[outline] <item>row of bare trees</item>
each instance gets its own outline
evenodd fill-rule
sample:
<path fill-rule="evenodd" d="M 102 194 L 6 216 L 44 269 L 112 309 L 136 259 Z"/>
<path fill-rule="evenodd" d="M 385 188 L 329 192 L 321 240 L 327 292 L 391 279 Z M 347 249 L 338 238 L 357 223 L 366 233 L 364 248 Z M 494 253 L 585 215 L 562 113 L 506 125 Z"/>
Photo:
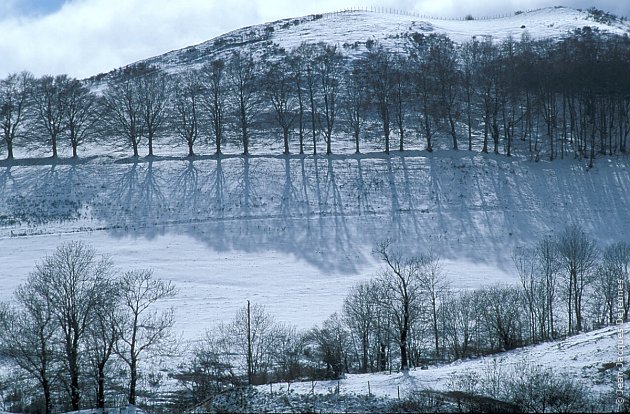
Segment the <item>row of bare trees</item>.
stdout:
<path fill-rule="evenodd" d="M 0 119 L 2 126 L 2 143 L 10 160 L 15 144 L 30 147 L 49 145 L 54 158 L 62 141 L 70 144 L 74 157 L 79 146 L 90 139 L 100 141 L 102 145 L 122 145 L 138 156 L 144 143 L 152 156 L 156 141 L 184 144 L 190 157 L 211 141 L 215 154 L 221 154 L 227 141 L 235 142 L 249 155 L 252 137 L 281 133 L 284 154 L 296 145 L 300 155 L 309 149 L 315 154 L 321 144 L 330 155 L 333 141 L 351 135 L 357 153 L 363 140 L 376 140 L 387 153 L 393 146 L 391 140 L 396 135 L 400 152 L 410 145 L 432 151 L 437 137 L 443 137 L 454 150 L 466 141 L 467 147 L 511 155 L 517 139 L 537 160 L 543 153 L 550 159 L 571 154 L 593 160 L 597 154 L 626 153 L 630 125 L 630 83 L 625 71 L 630 61 L 630 43 L 626 37 L 610 35 L 585 26 L 559 41 L 533 40 L 526 34 L 518 42 L 510 38 L 498 43 L 490 39 L 474 39 L 459 46 L 443 35 L 411 34 L 404 50 L 392 51 L 373 41 L 367 42 L 364 56 L 350 60 L 341 53 L 341 48 L 322 44 L 304 44 L 291 51 L 272 46 L 259 61 L 241 52 L 177 74 L 168 74 L 156 67 L 141 63 L 115 72 L 104 85 L 103 79 L 81 82 L 64 75 L 37 79 L 27 73 L 13 74 L 0 81 Z"/>
<path fill-rule="evenodd" d="M 26 394 L 21 409 L 48 413 L 62 409 L 78 410 L 85 407 L 105 408 L 106 398 L 116 388 L 127 389 L 128 404 L 136 405 L 139 364 L 148 354 L 161 349 L 170 342 L 170 328 L 173 323 L 172 311 L 159 312 L 155 310 L 155 303 L 176 294 L 174 286 L 153 277 L 150 270 L 131 270 L 119 275 L 110 259 L 98 256 L 92 248 L 80 242 L 71 242 L 62 245 L 51 255 L 42 260 L 24 283 L 15 291 L 15 300 L 10 304 L 2 304 L 0 316 L 0 354 L 8 359 L 10 364 L 26 374 L 25 382 L 40 389 L 42 394 Z"/>

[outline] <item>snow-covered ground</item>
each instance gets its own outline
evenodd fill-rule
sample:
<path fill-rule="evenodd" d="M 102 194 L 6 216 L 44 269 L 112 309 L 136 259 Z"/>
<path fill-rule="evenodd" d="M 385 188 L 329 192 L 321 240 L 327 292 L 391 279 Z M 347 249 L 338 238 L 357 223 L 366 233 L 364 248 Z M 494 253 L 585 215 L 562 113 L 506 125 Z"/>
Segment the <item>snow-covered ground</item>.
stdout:
<path fill-rule="evenodd" d="M 291 51 L 303 43 L 323 42 L 340 47 L 339 51 L 348 56 L 359 56 L 367 51 L 366 44 L 368 40 L 380 42 L 387 50 L 402 51 L 410 45 L 410 39 L 414 33 L 431 34 L 445 34 L 458 43 L 479 39 L 490 38 L 494 41 L 502 41 L 510 37 L 517 41 L 526 33 L 533 39 L 560 38 L 577 29 L 586 26 L 605 32 L 621 35 L 630 33 L 630 23 L 618 21 L 607 24 L 595 21 L 588 12 L 564 7 L 551 7 L 528 11 L 503 18 L 471 20 L 440 19 L 417 15 L 357 10 L 285 19 L 278 21 L 239 29 L 194 46 L 170 52 L 142 61 L 149 64 L 159 66 L 170 72 L 177 72 L 190 67 L 198 67 L 215 59 L 228 57 L 232 51 L 241 51 L 254 56 L 263 56 L 272 44 Z"/>
<path fill-rule="evenodd" d="M 590 172 L 577 160 L 534 163 L 525 158 L 488 155 L 465 151 L 436 151 L 431 154 L 417 150 L 385 156 L 378 151 L 361 155 L 307 156 L 227 156 L 219 162 L 211 157 L 200 157 L 193 161 L 177 157 L 140 158 L 135 162 L 125 158 L 96 157 L 44 165 L 22 161 L 0 164 L 0 251 L 2 255 L 0 300 L 10 300 L 14 288 L 25 280 L 35 263 L 65 241 L 82 239 L 113 259 L 120 269 L 153 268 L 156 277 L 172 280 L 181 289 L 178 296 L 165 305 L 175 306 L 178 331 L 187 339 L 200 338 L 206 328 L 230 318 L 248 300 L 265 305 L 279 320 L 307 329 L 339 309 L 349 287 L 376 274 L 381 266 L 371 253 L 376 243 L 391 237 L 406 255 L 432 251 L 441 255 L 446 275 L 455 288 L 472 288 L 485 284 L 512 283 L 517 281 L 510 257 L 512 249 L 563 229 L 569 223 L 578 223 L 601 243 L 630 239 L 630 177 L 627 158 L 600 160 Z"/>
<path fill-rule="evenodd" d="M 396 372 L 388 373 L 348 375 L 339 381 L 300 382 L 275 384 L 275 392 L 286 392 L 288 387 L 296 393 L 315 393 L 326 394 L 336 391 L 338 386 L 340 394 L 353 394 L 368 395 L 368 384 L 372 395 L 397 398 L 399 390 L 401 396 L 414 389 L 427 389 L 441 391 L 449 390 L 450 385 L 457 376 L 467 375 L 480 381 L 490 376 L 505 380 L 530 367 L 539 366 L 552 369 L 554 373 L 568 377 L 578 382 L 594 393 L 592 397 L 610 392 L 615 388 L 619 368 L 614 365 L 617 360 L 617 327 L 608 327 L 562 340 L 518 349 L 493 356 L 456 362 L 440 366 L 431 366 L 427 369 L 412 369 L 407 373 Z M 625 338 L 630 334 L 630 323 L 622 325 Z M 259 386 L 261 390 L 267 391 L 269 386 Z M 623 366 L 627 369 L 627 360 Z M 611 405 L 614 400 L 611 394 Z"/>

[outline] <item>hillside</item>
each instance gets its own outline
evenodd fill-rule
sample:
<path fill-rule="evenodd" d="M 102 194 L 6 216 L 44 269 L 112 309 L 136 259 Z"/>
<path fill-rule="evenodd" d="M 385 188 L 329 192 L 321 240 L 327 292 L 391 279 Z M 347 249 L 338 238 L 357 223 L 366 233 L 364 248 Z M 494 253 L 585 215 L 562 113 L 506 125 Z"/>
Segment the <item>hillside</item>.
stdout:
<path fill-rule="evenodd" d="M 399 241 L 409 255 L 432 249 L 440 254 L 452 285 L 466 289 L 489 283 L 510 283 L 517 280 L 510 257 L 512 248 L 560 231 L 569 223 L 580 224 L 603 245 L 611 241 L 626 240 L 630 230 L 630 177 L 627 158 L 600 161 L 593 170 L 574 160 L 535 163 L 524 157 L 508 157 L 446 150 L 433 152 L 410 151 L 388 157 L 379 152 L 361 155 L 309 156 L 227 156 L 219 162 L 212 157 L 190 160 L 168 157 L 136 161 L 98 157 L 49 165 L 6 165 L 0 168 L 0 247 L 4 255 L 2 299 L 9 299 L 14 288 L 24 280 L 36 261 L 52 251 L 62 241 L 82 239 L 113 258 L 120 268 L 151 267 L 159 277 L 171 279 L 182 290 L 177 298 L 177 329 L 185 331 L 188 338 L 194 338 L 215 322 L 230 318 L 247 298 L 268 306 L 271 312 L 283 320 L 306 328 L 339 309 L 348 287 L 371 276 L 381 267 L 370 252 L 376 243 L 388 237 Z"/>
<path fill-rule="evenodd" d="M 621 20 L 609 21 L 594 18 L 589 12 L 562 7 L 554 7 L 523 12 L 510 17 L 475 20 L 454 20 L 432 18 L 424 16 L 386 13 L 371 11 L 346 11 L 286 19 L 236 30 L 202 43 L 137 62 L 161 67 L 172 74 L 188 68 L 197 68 L 213 60 L 228 57 L 234 50 L 261 57 L 274 46 L 291 50 L 303 43 L 321 42 L 339 46 L 342 53 L 350 57 L 357 57 L 366 51 L 366 44 L 369 40 L 378 41 L 390 50 L 403 50 L 409 43 L 413 33 L 444 34 L 456 42 L 461 43 L 472 39 L 489 37 L 499 42 L 510 36 L 518 41 L 525 32 L 535 39 L 561 38 L 573 30 L 587 26 L 609 33 L 624 35 L 630 32 L 630 23 Z"/>
<path fill-rule="evenodd" d="M 615 410 L 615 400 L 612 391 L 617 379 L 618 368 L 614 367 L 616 355 L 617 327 L 610 327 L 562 340 L 541 344 L 487 357 L 456 362 L 439 366 L 432 366 L 427 369 L 414 369 L 407 373 L 354 374 L 339 381 L 300 382 L 275 384 L 274 392 L 280 395 L 285 395 L 289 406 L 300 401 L 298 396 L 311 394 L 332 395 L 338 393 L 344 396 L 367 395 L 369 391 L 372 396 L 395 398 L 404 397 L 420 390 L 429 390 L 443 392 L 455 389 L 467 389 L 473 393 L 489 395 L 487 387 L 498 386 L 525 373 L 540 367 L 579 382 L 587 389 L 591 397 L 601 396 L 607 410 Z M 626 335 L 630 332 L 628 323 L 621 327 Z M 269 392 L 269 386 L 262 386 L 258 389 L 263 392 Z M 279 406 L 270 409 L 283 411 L 285 407 Z M 331 411 L 321 408 L 326 412 Z"/>

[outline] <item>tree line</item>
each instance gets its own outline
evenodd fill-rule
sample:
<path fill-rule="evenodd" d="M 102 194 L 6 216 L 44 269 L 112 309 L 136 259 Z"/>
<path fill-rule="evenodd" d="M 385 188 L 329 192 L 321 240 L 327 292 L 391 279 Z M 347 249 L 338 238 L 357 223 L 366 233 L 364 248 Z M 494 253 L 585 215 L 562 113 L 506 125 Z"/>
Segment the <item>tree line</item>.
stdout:
<path fill-rule="evenodd" d="M 184 147 L 189 157 L 205 151 L 221 155 L 227 142 L 236 144 L 249 155 L 252 137 L 277 136 L 285 154 L 293 151 L 331 154 L 333 142 L 350 138 L 357 154 L 366 141 L 381 147 L 387 154 L 393 149 L 403 151 L 410 146 L 433 150 L 436 138 L 455 150 L 464 147 L 511 156 L 516 141 L 535 159 L 545 156 L 551 160 L 569 155 L 588 159 L 591 167 L 597 155 L 626 153 L 630 122 L 630 81 L 625 73 L 630 62 L 629 37 L 607 34 L 586 26 L 559 40 L 533 40 L 525 31 L 519 42 L 512 38 L 497 42 L 490 38 L 475 38 L 458 46 L 444 34 L 407 34 L 407 47 L 392 52 L 374 40 L 365 41 L 365 51 L 351 59 L 341 53 L 342 47 L 323 44 L 303 44 L 291 51 L 271 46 L 259 60 L 241 51 L 179 73 L 167 73 L 158 67 L 141 63 L 115 71 L 111 75 L 80 81 L 64 75 L 35 78 L 27 72 L 11 74 L 0 81 L 0 103 L 1 143 L 8 159 L 13 159 L 15 144 L 30 148 L 48 146 L 53 157 L 57 157 L 59 145 L 70 146 L 76 158 L 79 146 L 98 144 L 111 148 L 127 148 L 137 157 L 145 145 L 148 155 L 153 155 L 156 141 Z M 342 46 L 358 50 L 359 44 Z"/>

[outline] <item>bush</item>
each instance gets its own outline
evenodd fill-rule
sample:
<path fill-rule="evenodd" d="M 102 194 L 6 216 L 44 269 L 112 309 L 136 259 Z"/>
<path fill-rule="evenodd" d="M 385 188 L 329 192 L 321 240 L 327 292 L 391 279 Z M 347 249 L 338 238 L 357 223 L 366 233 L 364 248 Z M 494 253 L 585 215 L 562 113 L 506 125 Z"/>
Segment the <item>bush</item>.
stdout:
<path fill-rule="evenodd" d="M 403 400 L 393 402 L 389 408 L 389 412 L 418 412 L 422 413 L 429 412 L 435 413 L 444 412 L 452 412 L 454 407 L 449 405 L 446 398 L 443 394 L 429 390 L 411 390 Z"/>
<path fill-rule="evenodd" d="M 587 10 L 590 18 L 599 23 L 604 24 L 610 24 L 617 21 L 618 17 L 613 14 L 604 11 L 596 8 L 592 7 Z"/>
<path fill-rule="evenodd" d="M 512 377 L 508 382 L 505 399 L 518 406 L 525 412 L 585 412 L 592 411 L 591 402 L 587 396 L 587 391 L 585 387 L 571 378 L 554 373 L 549 367 L 545 369 L 537 365 L 531 366 L 526 364 L 517 366 Z"/>

